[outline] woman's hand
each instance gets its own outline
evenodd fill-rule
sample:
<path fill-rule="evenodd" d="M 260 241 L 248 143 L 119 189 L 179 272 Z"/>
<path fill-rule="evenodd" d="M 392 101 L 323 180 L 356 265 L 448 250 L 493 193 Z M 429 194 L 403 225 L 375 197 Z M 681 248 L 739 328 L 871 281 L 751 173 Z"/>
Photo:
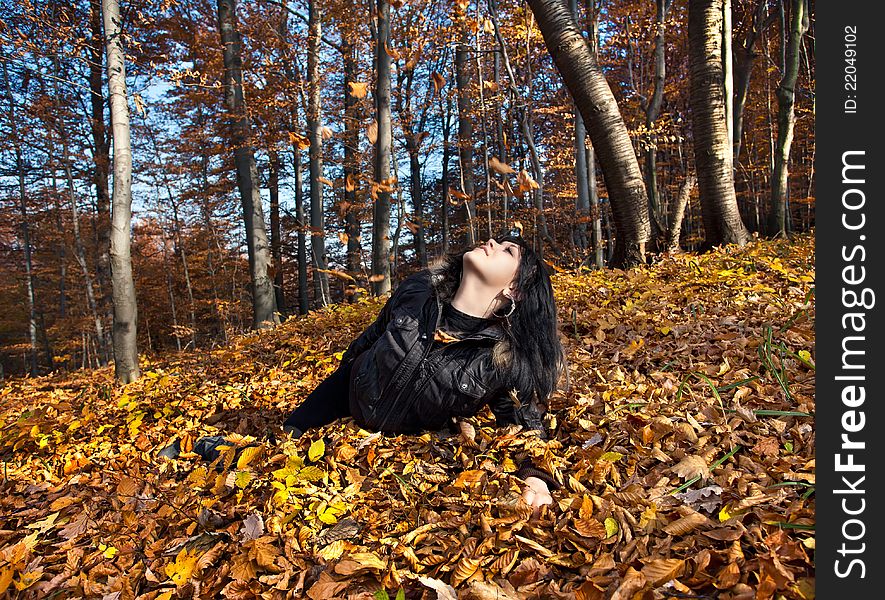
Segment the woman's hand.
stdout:
<path fill-rule="evenodd" d="M 523 500 L 528 504 L 533 507 L 533 516 L 539 514 L 541 505 L 552 504 L 553 500 L 548 488 L 547 483 L 539 478 L 530 476 L 525 478 L 526 486 L 523 492 Z"/>

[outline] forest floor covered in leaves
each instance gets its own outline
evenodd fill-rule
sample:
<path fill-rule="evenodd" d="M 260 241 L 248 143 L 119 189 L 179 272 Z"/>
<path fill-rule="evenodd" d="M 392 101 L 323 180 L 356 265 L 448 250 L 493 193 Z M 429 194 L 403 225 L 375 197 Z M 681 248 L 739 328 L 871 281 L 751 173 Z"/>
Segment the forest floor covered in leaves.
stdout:
<path fill-rule="evenodd" d="M 553 279 L 570 368 L 570 387 L 551 398 L 549 442 L 516 428 L 496 428 L 489 409 L 461 423 L 458 433 L 430 432 L 420 436 L 382 436 L 360 429 L 350 417 L 292 439 L 266 440 L 288 414 L 338 363 L 342 349 L 372 321 L 383 303 L 379 298 L 331 307 L 286 322 L 277 329 L 243 336 L 221 349 L 142 360 L 143 378 L 126 386 L 114 386 L 112 369 L 4 381 L 0 393 L 0 593 L 15 598 L 352 598 L 500 599 L 814 598 L 814 237 L 806 235 L 792 241 L 758 242 L 701 255 L 679 254 L 631 271 L 557 272 Z M 521 498 L 522 483 L 512 475 L 516 453 L 530 453 L 564 484 L 536 517 Z M 187 444 L 204 434 L 234 434 L 234 442 L 255 447 L 223 453 L 215 469 L 190 452 L 171 462 L 155 453 L 180 434 Z"/>

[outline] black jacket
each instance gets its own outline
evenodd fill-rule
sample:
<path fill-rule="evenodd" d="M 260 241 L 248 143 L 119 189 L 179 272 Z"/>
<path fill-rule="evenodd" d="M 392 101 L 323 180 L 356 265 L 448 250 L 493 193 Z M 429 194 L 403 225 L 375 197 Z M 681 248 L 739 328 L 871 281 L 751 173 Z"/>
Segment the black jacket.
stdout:
<path fill-rule="evenodd" d="M 534 403 L 524 402 L 517 408 L 493 362 L 493 354 L 506 357 L 508 344 L 502 326 L 496 322 L 461 340 L 432 349 L 434 334 L 439 325 L 443 300 L 439 288 L 442 275 L 425 268 L 401 282 L 387 302 L 376 319 L 347 349 L 342 358 L 342 365 L 352 361 L 350 409 L 355 420 L 366 429 L 397 434 L 408 434 L 440 429 L 448 425 L 453 417 L 474 416 L 487 404 L 494 414 L 498 426 L 517 424 L 539 431 L 542 438 L 547 439 L 543 418 L 543 409 Z M 520 466 L 517 477 L 538 476 L 554 489 L 561 487 L 549 474 L 537 468 L 527 459 Z"/>

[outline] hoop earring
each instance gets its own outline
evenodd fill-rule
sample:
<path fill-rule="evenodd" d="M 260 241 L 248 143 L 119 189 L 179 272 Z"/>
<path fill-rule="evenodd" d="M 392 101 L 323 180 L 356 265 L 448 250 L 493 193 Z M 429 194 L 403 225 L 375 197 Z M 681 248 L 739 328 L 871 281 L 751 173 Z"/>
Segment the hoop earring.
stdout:
<path fill-rule="evenodd" d="M 511 304 L 509 312 L 505 315 L 499 315 L 493 312 L 494 316 L 499 318 L 508 319 L 514 312 L 516 308 L 516 302 L 512 300 L 511 299 Z"/>

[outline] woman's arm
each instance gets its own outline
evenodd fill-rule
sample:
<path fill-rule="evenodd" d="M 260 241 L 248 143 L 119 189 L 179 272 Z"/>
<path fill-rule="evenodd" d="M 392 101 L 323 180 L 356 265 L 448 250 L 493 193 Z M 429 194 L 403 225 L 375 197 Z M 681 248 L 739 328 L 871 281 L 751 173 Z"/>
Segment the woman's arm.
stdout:
<path fill-rule="evenodd" d="M 374 322 L 349 345 L 342 357 L 342 363 L 352 362 L 355 358 L 368 349 L 383 335 L 391 318 L 392 311 L 406 291 L 418 285 L 426 285 L 424 279 L 426 275 L 420 271 L 404 279 L 388 299 Z"/>
<path fill-rule="evenodd" d="M 543 420 L 543 412 L 534 404 L 517 409 L 509 394 L 497 394 L 488 404 L 496 418 L 496 424 L 500 427 L 516 424 L 522 425 L 526 429 L 539 431 L 541 439 L 549 440 Z M 520 464 L 515 474 L 519 478 L 525 480 L 530 477 L 536 478 L 550 486 L 554 490 L 559 490 L 561 486 L 552 475 L 535 465 L 530 458 L 526 458 Z"/>

